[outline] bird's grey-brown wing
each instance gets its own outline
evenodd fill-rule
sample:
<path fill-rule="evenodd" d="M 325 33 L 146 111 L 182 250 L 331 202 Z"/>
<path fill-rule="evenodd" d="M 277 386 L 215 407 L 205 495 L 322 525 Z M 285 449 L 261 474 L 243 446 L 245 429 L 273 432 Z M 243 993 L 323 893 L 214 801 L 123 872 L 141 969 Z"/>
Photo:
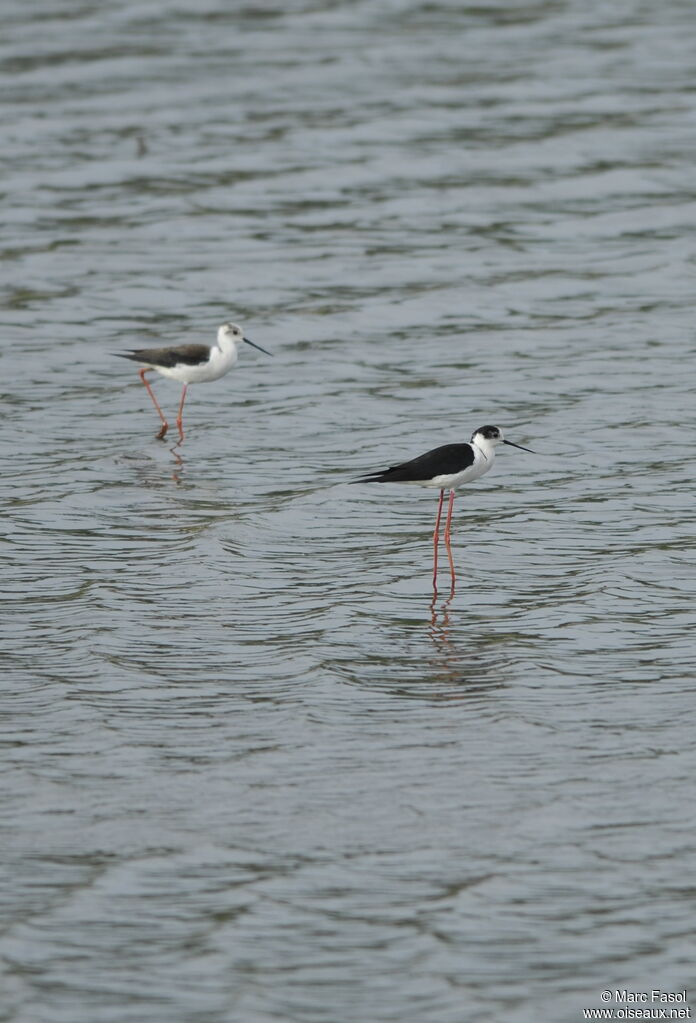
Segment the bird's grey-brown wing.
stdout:
<path fill-rule="evenodd" d="M 433 449 L 418 457 L 385 470 L 365 475 L 353 482 L 420 482 L 430 480 L 441 475 L 449 475 L 462 471 L 474 463 L 474 453 L 470 444 L 450 444 Z"/>
<path fill-rule="evenodd" d="M 132 350 L 122 353 L 113 353 L 117 356 L 151 366 L 160 366 L 166 368 L 171 368 L 178 365 L 185 365 L 196 366 L 207 362 L 210 356 L 210 346 L 199 344 L 187 344 L 182 346 Z"/>

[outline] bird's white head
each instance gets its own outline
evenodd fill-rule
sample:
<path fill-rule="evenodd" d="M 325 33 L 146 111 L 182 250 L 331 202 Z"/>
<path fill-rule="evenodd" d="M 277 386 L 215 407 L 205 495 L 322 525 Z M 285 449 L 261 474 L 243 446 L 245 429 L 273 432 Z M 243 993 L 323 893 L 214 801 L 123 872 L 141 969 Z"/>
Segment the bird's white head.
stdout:
<path fill-rule="evenodd" d="M 244 336 L 242 329 L 238 325 L 228 322 L 223 324 L 218 328 L 217 337 L 217 344 L 223 353 L 236 352 L 238 343 L 242 341 L 249 345 L 266 354 L 271 355 L 268 351 Z"/>
<path fill-rule="evenodd" d="M 525 451 L 532 453 L 531 449 L 525 448 L 508 440 L 506 440 L 501 429 L 495 426 L 488 425 L 478 429 L 472 434 L 471 443 L 481 449 L 485 455 L 489 455 L 497 445 L 503 443 L 507 445 L 513 446 Z"/>
<path fill-rule="evenodd" d="M 236 348 L 238 342 L 243 341 L 243 331 L 239 326 L 230 322 L 222 324 L 218 329 L 217 336 L 217 344 L 223 351 L 232 348 Z"/>

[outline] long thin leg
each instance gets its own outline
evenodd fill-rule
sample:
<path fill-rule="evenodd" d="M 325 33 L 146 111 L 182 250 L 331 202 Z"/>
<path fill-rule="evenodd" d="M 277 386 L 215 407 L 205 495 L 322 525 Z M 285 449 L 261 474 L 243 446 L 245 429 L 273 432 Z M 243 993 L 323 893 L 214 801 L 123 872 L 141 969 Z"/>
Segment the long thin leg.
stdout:
<path fill-rule="evenodd" d="M 142 368 L 139 372 L 142 381 L 146 388 L 157 411 L 160 417 L 162 425 L 157 435 L 157 439 L 163 439 L 168 429 L 168 424 L 160 406 L 145 375 L 150 370 L 147 368 Z"/>
<path fill-rule="evenodd" d="M 179 432 L 179 438 L 181 442 L 184 438 L 184 433 L 182 423 L 183 408 L 187 392 L 187 384 L 184 383 L 181 398 L 176 422 Z"/>
<path fill-rule="evenodd" d="M 454 591 L 455 581 L 455 573 L 453 560 L 450 541 L 450 531 L 455 495 L 455 491 L 451 489 L 450 494 L 445 530 L 445 542 L 449 561 L 451 576 L 452 588 L 452 592 Z"/>
<path fill-rule="evenodd" d="M 436 594 L 437 591 L 438 552 L 439 536 L 439 530 L 441 518 L 444 496 L 444 490 L 440 490 L 440 494 L 438 508 L 433 536 L 433 548 L 434 552 L 433 567 L 433 587 Z"/>

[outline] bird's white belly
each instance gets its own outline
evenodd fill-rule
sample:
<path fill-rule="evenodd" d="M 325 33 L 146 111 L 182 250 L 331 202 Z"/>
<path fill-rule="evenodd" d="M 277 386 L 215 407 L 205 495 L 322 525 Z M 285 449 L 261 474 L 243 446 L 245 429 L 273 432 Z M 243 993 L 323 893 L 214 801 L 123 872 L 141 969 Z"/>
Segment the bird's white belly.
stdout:
<path fill-rule="evenodd" d="M 489 471 L 492 466 L 493 460 L 489 455 L 488 459 L 483 457 L 460 472 L 448 474 L 442 474 L 431 479 L 421 483 L 422 486 L 439 489 L 446 489 L 455 490 L 467 483 L 471 482 L 479 478 Z"/>
<path fill-rule="evenodd" d="M 236 360 L 224 359 L 219 359 L 212 362 L 205 363 L 198 366 L 194 365 L 180 364 L 173 367 L 163 367 L 159 366 L 153 367 L 163 376 L 187 384 L 217 380 L 225 374 L 232 366 Z"/>

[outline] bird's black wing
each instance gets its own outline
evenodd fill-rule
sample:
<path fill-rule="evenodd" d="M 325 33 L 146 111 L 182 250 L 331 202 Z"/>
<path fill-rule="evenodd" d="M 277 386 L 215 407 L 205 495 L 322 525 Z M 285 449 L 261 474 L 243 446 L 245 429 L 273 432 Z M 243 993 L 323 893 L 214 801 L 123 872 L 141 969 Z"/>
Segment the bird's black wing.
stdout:
<path fill-rule="evenodd" d="M 474 453 L 470 444 L 449 444 L 434 449 L 411 460 L 384 470 L 368 474 L 353 482 L 420 482 L 430 480 L 440 475 L 446 475 L 460 472 L 474 463 Z"/>
<path fill-rule="evenodd" d="M 145 364 L 170 368 L 182 364 L 194 366 L 206 363 L 210 356 L 210 346 L 199 344 L 189 344 L 173 347 L 131 350 L 125 353 L 112 353 L 121 357 Z"/>

